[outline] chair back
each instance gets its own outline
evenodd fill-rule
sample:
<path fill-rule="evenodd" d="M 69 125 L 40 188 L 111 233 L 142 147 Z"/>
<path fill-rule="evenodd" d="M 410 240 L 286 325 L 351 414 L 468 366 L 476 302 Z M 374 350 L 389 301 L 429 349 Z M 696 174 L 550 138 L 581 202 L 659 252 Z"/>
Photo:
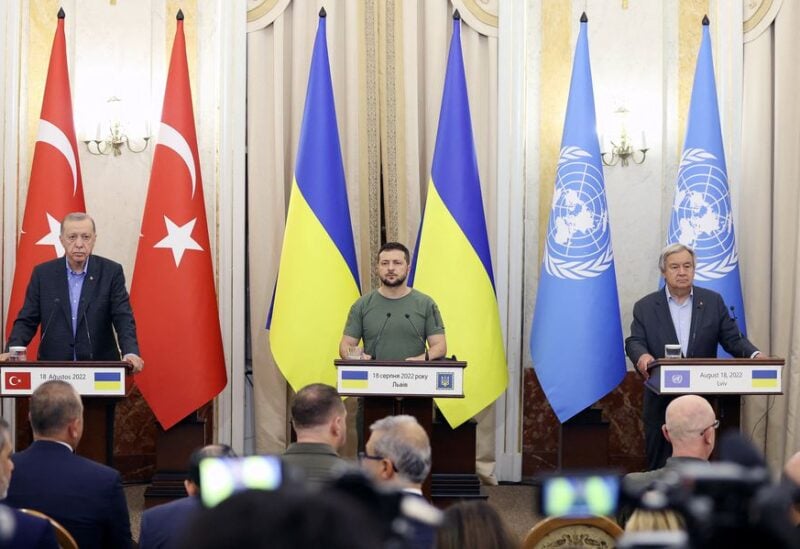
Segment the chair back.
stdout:
<path fill-rule="evenodd" d="M 545 549 L 561 547 L 573 547 L 612 548 L 616 546 L 616 540 L 623 532 L 619 525 L 607 517 L 598 516 L 583 518 L 572 518 L 550 517 L 539 522 L 527 533 L 522 545 L 522 549 Z"/>
<path fill-rule="evenodd" d="M 31 509 L 20 509 L 21 512 L 49 521 L 55 532 L 57 541 L 61 549 L 78 549 L 78 545 L 75 539 L 63 525 L 51 517 L 39 511 Z"/>

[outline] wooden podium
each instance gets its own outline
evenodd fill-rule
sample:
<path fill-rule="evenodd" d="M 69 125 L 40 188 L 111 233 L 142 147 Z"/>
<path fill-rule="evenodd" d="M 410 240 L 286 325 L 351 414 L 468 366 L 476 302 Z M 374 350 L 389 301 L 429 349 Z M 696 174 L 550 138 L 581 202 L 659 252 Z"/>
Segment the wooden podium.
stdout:
<path fill-rule="evenodd" d="M 114 425 L 114 414 L 116 402 L 125 397 L 126 378 L 128 363 L 119 361 L 108 362 L 82 361 L 25 361 L 27 362 L 0 362 L 0 398 L 16 398 L 16 424 L 17 430 L 16 451 L 22 450 L 31 444 L 32 438 L 28 420 L 29 397 L 38 386 L 48 380 L 59 379 L 72 384 L 82 397 L 84 408 L 84 434 L 75 453 L 113 467 Z"/>
<path fill-rule="evenodd" d="M 334 360 L 337 371 L 337 389 L 342 396 L 364 396 L 362 425 L 365 430 L 374 422 L 386 416 L 404 414 L 414 416 L 427 433 L 431 442 L 432 456 L 432 472 L 423 485 L 423 494 L 441 508 L 456 499 L 484 498 L 481 492 L 480 482 L 475 472 L 475 421 L 470 421 L 455 429 L 451 429 L 444 419 L 435 418 L 432 398 L 463 398 L 463 369 L 467 366 L 466 362 L 449 360 L 418 361 Z M 365 433 L 362 439 L 362 446 L 369 434 Z"/>
<path fill-rule="evenodd" d="M 782 394 L 782 369 L 785 363 L 784 359 L 772 357 L 760 358 L 750 359 L 683 359 L 660 359 L 652 362 L 648 369 L 650 376 L 644 385 L 650 390 L 659 395 L 669 395 L 696 394 L 708 396 L 720 420 L 721 429 L 734 428 L 738 430 L 740 426 L 740 395 L 775 394 Z"/>

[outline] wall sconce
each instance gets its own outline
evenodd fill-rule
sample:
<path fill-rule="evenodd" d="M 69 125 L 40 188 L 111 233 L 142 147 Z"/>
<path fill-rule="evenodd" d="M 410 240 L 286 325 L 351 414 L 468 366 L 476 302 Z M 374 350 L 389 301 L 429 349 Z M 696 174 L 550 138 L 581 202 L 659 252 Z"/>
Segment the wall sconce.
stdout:
<path fill-rule="evenodd" d="M 645 131 L 642 132 L 641 148 L 635 150 L 627 131 L 625 121 L 629 112 L 623 105 L 614 112 L 620 118 L 620 132 L 618 140 L 611 139 L 611 152 L 602 152 L 605 145 L 602 135 L 600 141 L 602 163 L 607 166 L 614 166 L 618 164 L 623 167 L 627 167 L 631 160 L 636 164 L 642 164 L 645 160 L 648 149 L 646 144 Z M 636 155 L 637 151 L 641 155 L 638 161 Z"/>
<path fill-rule="evenodd" d="M 120 118 L 121 104 L 121 99 L 115 96 L 107 100 L 109 116 L 108 119 L 108 135 L 104 138 L 102 137 L 101 124 L 97 123 L 97 130 L 95 139 L 82 140 L 90 154 L 99 156 L 111 154 L 115 157 L 121 156 L 123 144 L 131 153 L 139 153 L 144 151 L 148 146 L 150 137 L 149 132 L 149 124 L 145 125 L 145 132 L 147 135 L 143 137 L 143 145 L 137 148 L 131 144 L 131 138 L 126 134 L 124 125 Z"/>

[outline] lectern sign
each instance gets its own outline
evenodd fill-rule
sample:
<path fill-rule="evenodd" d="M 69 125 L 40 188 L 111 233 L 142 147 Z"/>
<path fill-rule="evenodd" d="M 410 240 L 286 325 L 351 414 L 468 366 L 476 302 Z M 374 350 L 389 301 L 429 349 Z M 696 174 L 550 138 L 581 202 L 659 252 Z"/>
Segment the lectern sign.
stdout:
<path fill-rule="evenodd" d="M 381 395 L 404 396 L 463 397 L 463 375 L 464 363 L 449 361 L 431 361 L 424 364 L 404 361 L 387 363 L 378 361 L 336 361 L 337 373 L 337 388 L 341 395 Z"/>
<path fill-rule="evenodd" d="M 38 386 L 47 381 L 54 380 L 61 380 L 71 384 L 82 396 L 125 396 L 125 367 L 89 366 L 82 362 L 80 366 L 35 366 L 19 363 L 7 363 L 0 367 L 0 396 L 19 396 L 30 395 Z"/>
<path fill-rule="evenodd" d="M 657 367 L 653 368 L 647 384 L 650 389 L 660 394 L 685 394 L 689 393 L 710 394 L 782 394 L 782 369 L 783 361 L 779 359 L 729 360 L 699 359 L 687 359 L 667 360 L 663 359 L 657 362 Z"/>

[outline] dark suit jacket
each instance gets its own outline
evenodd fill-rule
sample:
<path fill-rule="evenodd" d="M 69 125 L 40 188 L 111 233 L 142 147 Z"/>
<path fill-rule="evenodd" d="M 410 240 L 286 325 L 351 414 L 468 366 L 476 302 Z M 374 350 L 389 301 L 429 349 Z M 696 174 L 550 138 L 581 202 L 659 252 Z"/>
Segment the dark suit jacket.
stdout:
<path fill-rule="evenodd" d="M 748 358 L 758 349 L 742 336 L 720 294 L 694 285 L 693 292 L 693 307 L 689 339 L 686 358 L 712 358 L 717 356 L 717 345 L 721 345 L 732 356 L 738 358 Z M 642 354 L 648 353 L 657 358 L 664 358 L 664 348 L 666 344 L 678 344 L 678 339 L 669 310 L 665 291 L 663 288 L 638 300 L 634 307 L 631 334 L 626 340 L 626 353 L 635 366 Z"/>
<path fill-rule="evenodd" d="M 0 509 L 0 521 L 3 525 L 0 529 L 0 549 L 16 549 L 20 548 L 37 549 L 59 549 L 53 526 L 46 520 L 26 514 L 18 510 L 2 505 Z M 11 528 L 7 528 L 10 524 Z"/>
<path fill-rule="evenodd" d="M 35 441 L 29 448 L 11 456 L 15 466 L 5 503 L 14 507 L 35 509 L 46 514 L 62 524 L 73 536 L 81 549 L 106 548 L 128 548 L 131 543 L 129 515 L 119 473 L 115 470 L 72 453 L 65 445 L 49 441 Z"/>
<path fill-rule="evenodd" d="M 42 326 L 42 336 L 39 351 L 39 359 L 72 361 L 75 353 L 78 360 L 120 360 L 120 347 L 123 355 L 130 353 L 139 354 L 135 323 L 121 265 L 102 257 L 93 255 L 89 257 L 87 273 L 83 283 L 77 315 L 78 320 L 75 335 L 73 337 L 69 294 L 66 270 L 66 259 L 62 257 L 37 265 L 33 270 L 23 306 L 14 323 L 7 346 L 27 346 L 34 336 L 38 327 Z M 32 360 L 38 357 L 27 357 Z"/>
<path fill-rule="evenodd" d="M 183 535 L 190 520 L 202 507 L 198 497 L 190 496 L 148 509 L 142 513 L 139 542 L 139 549 L 165 549 L 179 547 L 183 539 Z"/>

